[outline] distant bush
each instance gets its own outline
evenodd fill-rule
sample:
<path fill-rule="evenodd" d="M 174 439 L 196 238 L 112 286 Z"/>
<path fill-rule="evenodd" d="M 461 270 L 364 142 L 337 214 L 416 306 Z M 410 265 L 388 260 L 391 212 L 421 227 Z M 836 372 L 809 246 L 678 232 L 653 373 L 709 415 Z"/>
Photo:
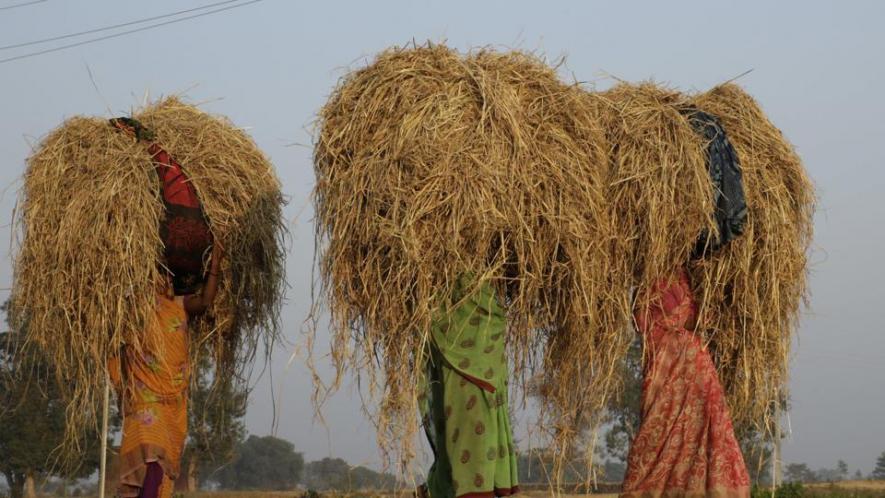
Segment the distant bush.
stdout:
<path fill-rule="evenodd" d="M 777 487 L 774 494 L 774 498 L 806 498 L 805 489 L 801 483 L 796 482 L 792 482 Z M 754 487 L 751 493 L 751 498 L 772 498 L 772 493 L 770 488 L 766 488 Z"/>

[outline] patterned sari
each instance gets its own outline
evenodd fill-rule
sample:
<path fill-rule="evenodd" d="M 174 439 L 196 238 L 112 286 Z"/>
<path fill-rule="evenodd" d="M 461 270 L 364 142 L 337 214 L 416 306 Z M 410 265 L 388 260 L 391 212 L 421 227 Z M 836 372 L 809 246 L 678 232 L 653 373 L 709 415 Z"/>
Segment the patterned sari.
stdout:
<path fill-rule="evenodd" d="M 158 294 L 155 325 L 147 328 L 144 338 L 143 354 L 138 354 L 131 346 L 125 346 L 120 357 L 111 362 L 111 378 L 123 402 L 123 430 L 120 454 L 120 476 L 119 495 L 123 497 L 139 497 L 151 463 L 157 463 L 164 473 L 159 496 L 163 498 L 171 498 L 175 480 L 179 474 L 181 456 L 184 446 L 187 428 L 187 386 L 189 378 L 187 320 L 181 297 L 171 298 Z"/>
<path fill-rule="evenodd" d="M 420 399 L 426 432 L 436 459 L 428 474 L 427 489 L 431 498 L 489 498 L 497 496 L 509 496 L 518 492 L 516 459 L 508 411 L 507 386 L 507 366 L 504 336 L 506 327 L 505 314 L 497 302 L 494 289 L 488 284 L 482 285 L 470 295 L 465 295 L 469 281 L 461 278 L 452 297 L 453 306 L 443 311 L 432 327 L 432 341 L 425 379 L 426 389 Z"/>
<path fill-rule="evenodd" d="M 646 364 L 641 402 L 642 422 L 630 450 L 622 498 L 697 497 L 720 498 L 749 498 L 750 482 L 741 451 L 735 437 L 723 390 L 711 358 L 698 336 L 692 332 L 697 311 L 686 271 L 680 270 L 674 279 L 663 279 L 637 303 L 635 319 L 649 356 Z"/>

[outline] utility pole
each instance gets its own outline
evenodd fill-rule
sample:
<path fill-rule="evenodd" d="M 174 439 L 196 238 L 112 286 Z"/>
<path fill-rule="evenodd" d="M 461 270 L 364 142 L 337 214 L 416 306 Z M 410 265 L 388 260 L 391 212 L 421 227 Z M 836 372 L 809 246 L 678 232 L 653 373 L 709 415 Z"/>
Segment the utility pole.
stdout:
<path fill-rule="evenodd" d="M 778 484 L 782 481 L 780 473 L 781 445 L 781 429 L 780 400 L 778 394 L 775 409 L 775 424 L 773 452 L 772 459 L 772 498 L 775 498 L 775 495 Z"/>
<path fill-rule="evenodd" d="M 99 490 L 98 498 L 105 498 L 106 474 L 107 447 L 108 431 L 109 407 L 109 397 L 110 385 L 108 380 L 106 379 L 103 397 L 102 418 L 101 448 L 100 461 Z"/>

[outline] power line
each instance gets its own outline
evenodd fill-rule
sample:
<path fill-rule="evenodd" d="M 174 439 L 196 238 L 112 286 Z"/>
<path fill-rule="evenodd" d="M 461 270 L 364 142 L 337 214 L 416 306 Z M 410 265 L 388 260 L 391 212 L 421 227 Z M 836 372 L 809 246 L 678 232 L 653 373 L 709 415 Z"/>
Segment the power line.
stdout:
<path fill-rule="evenodd" d="M 0 50 L 5 50 L 40 44 L 90 34 L 106 31 L 128 26 L 134 25 L 180 15 L 211 8 L 226 4 L 234 3 L 239 0 L 227 0 L 197 7 L 161 15 L 140 19 L 122 23 L 63 35 L 4 46 L 0 46 Z M 47 0 L 38 0 L 42 2 Z"/>
<path fill-rule="evenodd" d="M 49 0 L 32 0 L 34 1 L 25 2 L 8 6 L 2 7 L 0 7 L 0 11 L 5 10 L 13 9 L 30 5 L 41 3 L 48 1 Z"/>
<path fill-rule="evenodd" d="M 4 59 L 0 59 L 0 64 L 54 52 L 118 37 L 180 22 L 213 14 L 257 3 L 264 0 L 251 0 L 246 2 L 206 12 L 142 27 L 96 38 L 30 53 Z"/>

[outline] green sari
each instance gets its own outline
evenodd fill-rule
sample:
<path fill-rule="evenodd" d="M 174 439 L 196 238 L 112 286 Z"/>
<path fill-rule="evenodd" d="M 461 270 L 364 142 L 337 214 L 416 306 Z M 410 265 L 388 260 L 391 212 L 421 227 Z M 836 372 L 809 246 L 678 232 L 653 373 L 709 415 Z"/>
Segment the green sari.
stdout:
<path fill-rule="evenodd" d="M 512 495 L 518 492 L 516 458 L 508 412 L 507 381 L 508 372 L 504 336 L 506 325 L 505 314 L 497 302 L 494 289 L 487 283 L 482 284 L 469 295 L 464 294 L 471 290 L 469 280 L 463 277 L 457 284 L 450 305 L 446 305 L 432 326 L 424 393 L 421 398 L 425 429 L 436 459 L 428 474 L 427 487 L 431 498 L 481 498 Z"/>

